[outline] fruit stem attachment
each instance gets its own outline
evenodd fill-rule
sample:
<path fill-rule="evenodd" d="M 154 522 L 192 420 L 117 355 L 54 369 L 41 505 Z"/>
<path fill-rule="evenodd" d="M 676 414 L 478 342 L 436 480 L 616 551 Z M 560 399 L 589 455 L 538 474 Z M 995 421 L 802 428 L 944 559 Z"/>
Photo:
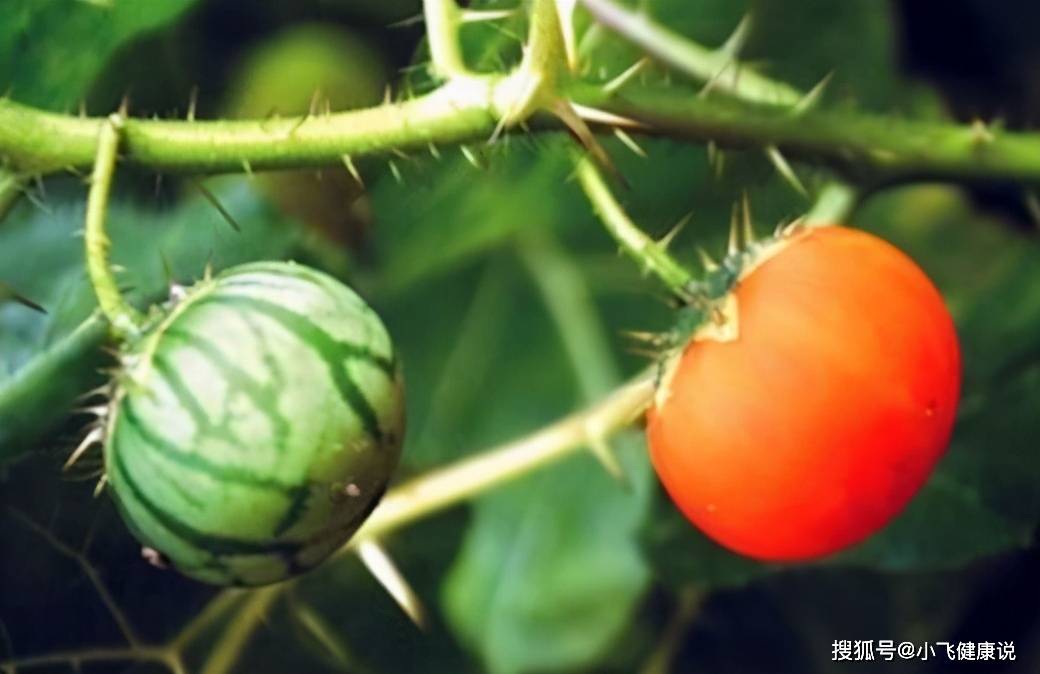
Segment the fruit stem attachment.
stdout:
<path fill-rule="evenodd" d="M 87 271 L 101 310 L 110 323 L 110 329 L 117 337 L 128 338 L 138 335 L 141 317 L 120 292 L 109 258 L 110 241 L 105 230 L 105 220 L 109 195 L 125 118 L 124 113 L 114 113 L 100 127 L 97 149 L 86 208 L 86 216 L 84 233 Z"/>
<path fill-rule="evenodd" d="M 578 160 L 576 173 L 580 183 L 596 212 L 607 229 L 620 245 L 645 271 L 655 275 L 678 296 L 684 298 L 691 296 L 695 281 L 691 274 L 668 253 L 665 246 L 653 240 L 636 226 L 617 201 L 599 170 L 589 158 L 583 157 Z"/>

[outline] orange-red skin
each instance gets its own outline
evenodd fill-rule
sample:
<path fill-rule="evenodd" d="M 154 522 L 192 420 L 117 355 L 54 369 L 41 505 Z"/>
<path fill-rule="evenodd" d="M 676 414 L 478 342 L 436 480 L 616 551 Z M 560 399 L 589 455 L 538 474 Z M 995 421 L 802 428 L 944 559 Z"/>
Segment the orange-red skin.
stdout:
<path fill-rule="evenodd" d="M 831 225 L 796 235 L 785 248 L 753 270 L 734 290 L 739 310 L 739 338 L 733 342 L 695 341 L 686 346 L 662 406 L 649 410 L 647 432 L 653 464 L 670 496 L 687 518 L 718 543 L 745 555 L 765 560 L 802 560 L 823 556 L 851 546 L 883 527 L 909 503 L 946 449 L 955 417 L 960 385 L 960 354 L 954 325 L 938 291 L 913 260 L 883 240 L 860 231 Z"/>

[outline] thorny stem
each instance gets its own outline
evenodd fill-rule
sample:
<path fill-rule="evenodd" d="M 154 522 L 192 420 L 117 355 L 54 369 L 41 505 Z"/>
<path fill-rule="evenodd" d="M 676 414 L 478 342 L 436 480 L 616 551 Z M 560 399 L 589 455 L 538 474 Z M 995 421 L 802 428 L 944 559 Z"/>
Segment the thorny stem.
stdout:
<path fill-rule="evenodd" d="M 109 322 L 113 333 L 121 337 L 133 336 L 138 332 L 139 316 L 135 309 L 128 304 L 119 289 L 109 259 L 110 242 L 105 231 L 105 222 L 108 200 L 117 157 L 123 117 L 117 114 L 111 117 L 101 126 L 97 147 L 97 152 L 86 209 L 86 216 L 84 233 L 87 271 L 101 310 Z"/>
<path fill-rule="evenodd" d="M 646 271 L 655 275 L 679 297 L 686 296 L 694 280 L 691 274 L 668 254 L 665 247 L 654 241 L 636 226 L 617 201 L 600 172 L 591 160 L 581 157 L 577 167 L 577 176 L 582 187 L 606 227 L 622 248 L 628 254 Z"/>
<path fill-rule="evenodd" d="M 600 84 L 569 82 L 560 94 L 578 105 L 622 118 L 632 131 L 702 142 L 713 141 L 724 147 L 765 149 L 773 145 L 787 156 L 831 165 L 853 179 L 889 183 L 916 180 L 981 181 L 1013 181 L 1040 184 L 1040 133 L 987 130 L 979 126 L 905 120 L 847 112 L 811 111 L 798 115 L 785 108 L 746 105 L 729 99 L 699 98 L 684 90 L 631 83 L 616 93 L 605 92 Z M 125 161 L 163 171 L 211 173 L 282 168 L 322 167 L 341 164 L 344 154 L 355 157 L 392 150 L 424 150 L 432 143 L 464 143 L 488 138 L 502 114 L 502 98 L 495 95 L 500 76 L 453 80 L 432 93 L 400 103 L 325 116 L 263 121 L 164 121 L 128 119 L 123 130 Z M 96 152 L 101 120 L 54 114 L 0 99 L 0 158 L 20 171 L 46 173 L 90 165 Z M 536 129 L 562 129 L 560 121 L 537 115 L 529 125 Z M 599 125 L 597 130 L 613 130 L 609 125 Z"/>
<path fill-rule="evenodd" d="M 423 7 L 426 31 L 434 74 L 446 80 L 459 77 L 465 77 L 470 74 L 464 62 L 460 46 L 458 33 L 462 20 L 462 13 L 455 0 L 424 0 Z"/>
<path fill-rule="evenodd" d="M 600 23 L 635 44 L 658 60 L 698 80 L 709 82 L 711 87 L 750 102 L 794 106 L 802 97 L 802 93 L 786 84 L 763 76 L 736 61 L 736 55 L 724 49 L 710 50 L 654 22 L 645 13 L 633 11 L 610 0 L 580 0 Z"/>

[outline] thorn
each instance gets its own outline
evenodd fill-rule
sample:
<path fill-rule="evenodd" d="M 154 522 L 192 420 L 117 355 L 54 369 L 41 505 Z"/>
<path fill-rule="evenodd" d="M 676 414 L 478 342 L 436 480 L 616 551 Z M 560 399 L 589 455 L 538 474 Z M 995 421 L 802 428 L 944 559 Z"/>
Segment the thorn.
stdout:
<path fill-rule="evenodd" d="M 608 95 L 614 94 L 634 77 L 642 71 L 645 66 L 650 63 L 649 57 L 643 57 L 617 76 L 604 85 L 603 92 Z"/>
<path fill-rule="evenodd" d="M 198 95 L 199 91 L 197 85 L 192 87 L 189 96 L 189 103 L 186 117 L 187 121 L 191 122 L 195 121 Z"/>
<path fill-rule="evenodd" d="M 46 309 L 42 306 L 19 293 L 5 283 L 0 282 L 0 301 L 6 300 L 10 299 L 18 303 L 39 313 L 47 314 Z"/>
<path fill-rule="evenodd" d="M 627 188 L 629 184 L 618 170 L 610 156 L 599 142 L 595 135 L 586 123 L 568 102 L 562 99 L 557 99 L 550 110 L 562 121 L 572 134 L 581 144 L 590 157 L 598 167 L 609 175 L 618 183 Z"/>
<path fill-rule="evenodd" d="M 768 145 L 765 150 L 768 157 L 778 172 L 792 188 L 802 196 L 808 199 L 809 195 L 805 187 L 779 150 L 775 145 Z"/>
<path fill-rule="evenodd" d="M 631 486 L 624 470 L 606 439 L 603 430 L 598 424 L 594 423 L 594 419 L 590 419 L 586 424 L 586 434 L 588 438 L 588 446 L 590 451 L 610 476 L 627 489 Z"/>
<path fill-rule="evenodd" d="M 697 247 L 697 253 L 706 272 L 712 272 L 718 269 L 719 265 L 703 247 Z"/>
<path fill-rule="evenodd" d="M 577 115 L 582 119 L 588 122 L 615 127 L 622 127 L 636 129 L 650 129 L 650 125 L 644 123 L 634 119 L 621 116 L 603 110 L 571 102 L 570 106 Z"/>
<path fill-rule="evenodd" d="M 460 149 L 462 153 L 469 163 L 473 165 L 476 168 L 481 170 L 484 168 L 478 160 L 475 154 L 469 147 L 465 145 L 461 145 Z"/>
<path fill-rule="evenodd" d="M 435 144 L 431 140 L 428 144 L 430 154 L 434 159 L 439 160 L 441 159 L 441 155 L 438 149 Z"/>
<path fill-rule="evenodd" d="M 800 100 L 796 103 L 792 109 L 792 113 L 796 116 L 800 115 L 815 107 L 821 98 L 823 93 L 829 84 L 834 74 L 833 70 L 826 75 Z"/>
<path fill-rule="evenodd" d="M 107 404 L 86 406 L 75 408 L 72 411 L 77 414 L 81 414 L 93 416 L 99 419 L 104 418 L 108 412 L 108 408 Z"/>
<path fill-rule="evenodd" d="M 254 175 L 251 164 L 247 159 L 243 158 L 241 161 L 242 168 L 249 179 L 253 179 Z"/>
<path fill-rule="evenodd" d="M 727 56 L 731 59 L 736 59 L 745 46 L 752 26 L 752 17 L 750 13 L 746 13 L 741 19 L 723 45 L 718 48 L 717 52 Z"/>
<path fill-rule="evenodd" d="M 393 100 L 393 94 L 391 84 L 387 83 L 384 88 L 383 105 L 389 105 Z"/>
<path fill-rule="evenodd" d="M 316 88 L 313 92 L 308 105 L 307 117 L 313 117 L 317 116 L 321 99 L 321 88 Z"/>
<path fill-rule="evenodd" d="M 574 18 L 578 0 L 556 0 L 557 13 L 564 45 L 564 50 L 568 67 L 571 72 L 577 71 L 579 67 L 579 61 L 576 30 Z"/>
<path fill-rule="evenodd" d="M 741 203 L 742 209 L 742 226 L 743 244 L 745 249 L 754 243 L 756 239 L 753 227 L 750 205 L 748 195 L 745 189 L 742 194 L 742 199 Z"/>
<path fill-rule="evenodd" d="M 229 211 L 224 207 L 213 193 L 198 179 L 192 178 L 191 182 L 200 192 L 203 196 L 220 214 L 235 232 L 241 232 L 241 228 Z"/>
<path fill-rule="evenodd" d="M 103 473 L 100 477 L 96 486 L 93 493 L 93 497 L 96 498 L 102 493 L 106 486 L 108 482 L 108 478 L 107 473 Z"/>
<path fill-rule="evenodd" d="M 518 13 L 518 9 L 506 9 L 504 10 L 463 10 L 461 13 L 461 23 L 477 23 L 505 19 L 514 16 Z"/>
<path fill-rule="evenodd" d="M 692 219 L 693 213 L 692 211 L 683 216 L 658 242 L 658 246 L 663 250 L 667 249 L 678 234 L 689 222 Z"/>
<path fill-rule="evenodd" d="M 971 140 L 973 145 L 978 146 L 990 143 L 996 138 L 987 126 L 981 119 L 975 118 L 971 125 Z"/>
<path fill-rule="evenodd" d="M 63 471 L 66 471 L 74 465 L 90 447 L 103 441 L 104 435 L 104 430 L 97 426 L 88 433 L 70 455 L 63 466 Z"/>
<path fill-rule="evenodd" d="M 387 28 L 393 29 L 398 28 L 402 28 L 424 23 L 424 17 L 423 13 L 418 13 L 387 25 Z"/>
<path fill-rule="evenodd" d="M 84 393 L 77 397 L 76 402 L 86 402 L 95 397 L 102 396 L 106 398 L 111 395 L 111 385 L 106 383 Z"/>
<path fill-rule="evenodd" d="M 645 150 L 634 141 L 631 136 L 622 129 L 618 127 L 614 127 L 613 132 L 616 137 L 635 154 L 640 157 L 646 159 L 648 156 Z"/>
<path fill-rule="evenodd" d="M 396 163 L 392 159 L 388 161 L 389 168 L 395 180 L 399 184 L 403 184 L 403 181 L 401 173 Z"/>
<path fill-rule="evenodd" d="M 385 549 L 377 541 L 366 539 L 359 542 L 357 549 L 358 556 L 367 569 L 390 595 L 415 625 L 421 629 L 425 629 L 426 622 L 424 609 L 417 595 L 397 568 Z"/>
<path fill-rule="evenodd" d="M 788 237 L 793 235 L 803 228 L 806 224 L 804 216 L 803 217 L 799 217 L 787 224 L 782 231 L 782 236 Z"/>
<path fill-rule="evenodd" d="M 364 182 L 357 168 L 349 154 L 342 155 L 342 160 L 349 173 L 360 186 L 364 188 Z"/>

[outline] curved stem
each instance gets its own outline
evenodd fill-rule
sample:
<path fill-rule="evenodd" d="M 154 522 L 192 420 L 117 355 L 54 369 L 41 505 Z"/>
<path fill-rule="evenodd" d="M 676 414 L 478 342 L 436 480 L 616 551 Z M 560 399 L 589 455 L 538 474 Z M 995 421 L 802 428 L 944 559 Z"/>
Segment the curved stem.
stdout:
<path fill-rule="evenodd" d="M 689 289 L 694 280 L 691 274 L 671 257 L 663 246 L 654 241 L 637 227 L 618 203 L 600 172 L 591 160 L 582 157 L 578 162 L 577 175 L 583 189 L 606 227 L 622 248 L 646 271 L 655 275 L 678 296 L 683 297 L 689 294 Z"/>
<path fill-rule="evenodd" d="M 110 323 L 113 333 L 122 338 L 138 334 L 140 317 L 134 308 L 127 303 L 118 287 L 109 259 L 110 242 L 105 231 L 105 220 L 109 195 L 117 157 L 123 117 L 117 114 L 110 117 L 101 127 L 97 147 L 97 152 L 86 209 L 86 220 L 84 233 L 87 271 L 101 310 Z"/>
<path fill-rule="evenodd" d="M 590 428 L 604 437 L 632 423 L 645 409 L 651 400 L 654 388 L 654 375 L 648 372 L 641 375 L 592 406 L 520 439 L 499 446 L 407 482 L 390 490 L 363 526 L 338 554 L 342 554 L 368 539 L 380 539 L 390 532 L 558 460 L 587 446 L 592 439 Z"/>
<path fill-rule="evenodd" d="M 1040 183 L 1040 133 L 1000 131 L 979 126 L 905 120 L 872 115 L 827 111 L 812 111 L 801 114 L 782 108 L 746 105 L 737 101 L 702 99 L 672 88 L 648 86 L 629 87 L 619 96 L 587 83 L 574 83 L 567 89 L 576 102 L 628 120 L 631 125 L 653 134 L 695 140 L 713 140 L 723 147 L 766 149 L 773 145 L 787 156 L 829 165 L 852 180 L 877 184 L 924 180 L 971 181 L 1018 181 L 1033 184 Z"/>
<path fill-rule="evenodd" d="M 460 46 L 458 33 L 462 20 L 462 12 L 454 0 L 424 0 L 423 7 L 426 31 L 434 74 L 446 80 L 456 77 L 464 77 L 470 74 L 464 62 Z"/>

